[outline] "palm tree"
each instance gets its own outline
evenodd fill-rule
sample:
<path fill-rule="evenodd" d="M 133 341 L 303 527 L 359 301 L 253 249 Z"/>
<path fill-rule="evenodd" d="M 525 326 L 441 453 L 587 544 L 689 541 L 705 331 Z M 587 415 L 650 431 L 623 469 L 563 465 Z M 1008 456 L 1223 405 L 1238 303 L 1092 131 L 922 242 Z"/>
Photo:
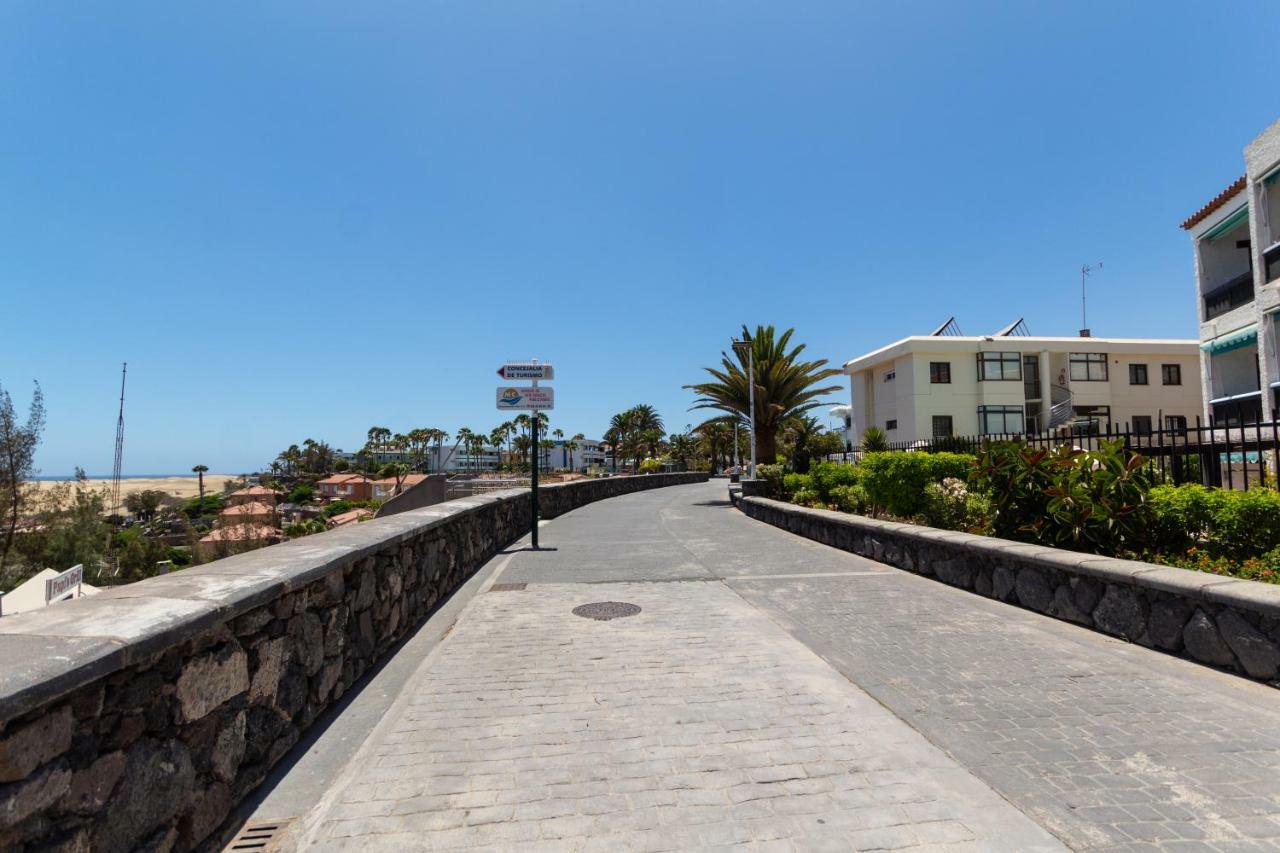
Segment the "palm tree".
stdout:
<path fill-rule="evenodd" d="M 562 446 L 565 452 L 566 457 L 565 468 L 571 467 L 573 455 L 580 446 L 580 442 L 585 440 L 585 435 L 581 432 L 576 434 L 569 439 L 564 441 Z"/>
<path fill-rule="evenodd" d="M 731 419 L 724 417 L 718 417 L 707 420 L 695 428 L 694 432 L 699 435 L 706 454 L 712 461 L 713 472 L 717 473 L 728 465 L 732 457 L 733 428 Z"/>
<path fill-rule="evenodd" d="M 457 451 L 458 447 L 462 447 L 464 453 L 467 453 L 474 434 L 472 430 L 466 427 L 461 427 L 455 435 L 456 443 L 453 453 Z"/>
<path fill-rule="evenodd" d="M 558 428 L 551 432 L 557 443 L 559 443 L 563 448 L 564 431 Z M 567 457 L 566 452 L 562 450 L 562 467 L 568 467 Z"/>
<path fill-rule="evenodd" d="M 753 336 L 744 324 L 742 331 L 744 338 L 749 338 L 754 365 L 755 395 L 755 439 L 758 457 L 764 463 L 773 463 L 777 455 L 777 434 L 783 423 L 821 405 L 821 397 L 842 390 L 840 385 L 820 386 L 822 382 L 842 374 L 842 370 L 826 367 L 828 360 L 801 361 L 800 357 L 806 345 L 800 344 L 788 349 L 794 329 L 788 329 L 778 337 L 773 326 L 758 326 Z M 722 352 L 721 367 L 706 369 L 714 381 L 684 386 L 699 394 L 693 408 L 707 408 L 738 415 L 749 415 L 748 357 L 733 350 L 733 355 Z"/>
<path fill-rule="evenodd" d="M 784 426 L 784 433 L 791 447 L 790 458 L 792 469 L 801 474 L 808 473 L 813 454 L 813 450 L 824 430 L 817 417 L 809 415 L 802 415 L 791 419 Z"/>
<path fill-rule="evenodd" d="M 205 489 L 203 479 L 203 474 L 209 470 L 208 467 L 202 464 L 198 464 L 191 469 L 193 473 L 197 473 L 198 479 L 199 496 L 202 504 L 205 494 Z"/>

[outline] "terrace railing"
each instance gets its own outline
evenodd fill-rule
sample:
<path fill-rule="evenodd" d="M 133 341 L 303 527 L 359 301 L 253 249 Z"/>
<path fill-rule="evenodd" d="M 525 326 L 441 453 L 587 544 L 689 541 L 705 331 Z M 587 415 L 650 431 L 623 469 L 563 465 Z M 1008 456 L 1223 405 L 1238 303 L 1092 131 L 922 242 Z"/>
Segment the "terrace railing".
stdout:
<path fill-rule="evenodd" d="M 886 449 L 899 452 L 938 452 L 942 451 L 979 453 L 987 442 L 1021 441 L 1032 447 L 1050 449 L 1063 445 L 1089 450 L 1097 449 L 1100 442 L 1122 440 L 1126 448 L 1142 455 L 1159 480 L 1175 484 L 1192 483 L 1232 489 L 1277 488 L 1277 474 L 1280 470 L 1280 419 L 1273 410 L 1270 421 L 1250 423 L 1208 421 L 1207 425 L 1197 418 L 1194 425 L 1166 424 L 1159 430 L 1132 429 L 1130 424 L 1103 423 L 1095 432 L 1073 432 L 1068 425 L 1037 435 L 1001 434 L 978 436 L 949 436 L 911 442 L 892 442 Z M 858 462 L 864 454 L 860 451 L 828 455 L 830 461 Z"/>

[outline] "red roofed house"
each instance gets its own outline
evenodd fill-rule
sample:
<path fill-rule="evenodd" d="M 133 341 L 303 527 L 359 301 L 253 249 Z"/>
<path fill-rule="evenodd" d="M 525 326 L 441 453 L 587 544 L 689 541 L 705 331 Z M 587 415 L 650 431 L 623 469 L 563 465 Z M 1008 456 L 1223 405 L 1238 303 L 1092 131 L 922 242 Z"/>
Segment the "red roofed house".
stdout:
<path fill-rule="evenodd" d="M 225 496 L 224 500 L 225 506 L 233 506 L 255 502 L 265 504 L 274 507 L 281 497 L 280 493 L 266 487 L 258 485 L 237 490 Z"/>
<path fill-rule="evenodd" d="M 373 496 L 373 481 L 361 474 L 335 474 L 318 481 L 316 485 L 322 497 L 329 500 L 335 500 L 342 499 L 356 501 L 370 500 Z"/>

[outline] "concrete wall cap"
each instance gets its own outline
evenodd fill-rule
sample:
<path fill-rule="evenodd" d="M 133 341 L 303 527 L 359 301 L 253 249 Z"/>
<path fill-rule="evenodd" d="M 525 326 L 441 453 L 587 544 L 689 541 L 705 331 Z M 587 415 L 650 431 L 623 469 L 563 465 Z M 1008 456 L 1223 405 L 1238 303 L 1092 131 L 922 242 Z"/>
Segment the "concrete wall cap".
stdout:
<path fill-rule="evenodd" d="M 0 670 L 0 720 L 10 720 L 27 713 L 87 683 L 125 667 L 125 647 L 117 641 L 100 638 L 9 635 L 2 638 L 5 664 Z"/>
<path fill-rule="evenodd" d="M 1222 582 L 1208 583 L 1203 587 L 1204 598 L 1213 603 L 1273 617 L 1280 617 L 1280 586 L 1242 579 L 1226 579 L 1218 576 L 1208 575 Z"/>
<path fill-rule="evenodd" d="M 1206 600 L 1205 595 L 1207 588 L 1233 583 L 1233 579 L 1206 573 L 1145 563 L 1137 563 L 1148 568 L 1135 576 L 1135 584 L 1141 587 L 1197 600 Z"/>

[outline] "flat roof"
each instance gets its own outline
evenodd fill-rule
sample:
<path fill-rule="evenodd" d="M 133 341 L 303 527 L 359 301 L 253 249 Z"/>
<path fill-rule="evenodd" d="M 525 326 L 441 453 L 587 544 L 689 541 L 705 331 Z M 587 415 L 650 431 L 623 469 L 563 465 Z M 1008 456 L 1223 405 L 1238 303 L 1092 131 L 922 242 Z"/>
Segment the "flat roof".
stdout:
<path fill-rule="evenodd" d="M 1077 351 L 1089 351 L 1092 346 L 1101 345 L 1113 348 L 1117 351 L 1130 353 L 1187 350 L 1187 356 L 1198 352 L 1199 341 L 1194 339 L 1148 339 L 1087 337 L 989 336 L 938 336 L 927 335 L 906 337 L 843 363 L 845 373 L 851 373 L 917 350 L 942 352 L 949 351 L 1023 351 L 1049 349 Z"/>

